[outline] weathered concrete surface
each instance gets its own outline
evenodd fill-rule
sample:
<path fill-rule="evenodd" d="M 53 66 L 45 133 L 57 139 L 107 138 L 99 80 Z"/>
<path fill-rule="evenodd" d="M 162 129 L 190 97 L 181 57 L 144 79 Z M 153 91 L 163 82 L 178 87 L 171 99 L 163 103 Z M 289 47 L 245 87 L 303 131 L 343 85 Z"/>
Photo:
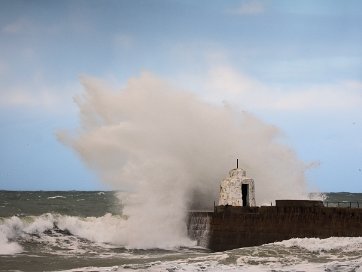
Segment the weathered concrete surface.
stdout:
<path fill-rule="evenodd" d="M 362 209 L 352 208 L 303 207 L 235 207 L 227 206 L 225 207 L 216 207 L 215 212 L 204 212 L 190 213 L 188 224 L 188 229 L 190 236 L 198 240 L 197 235 L 191 235 L 196 233 L 203 234 L 203 244 L 202 245 L 214 251 L 220 251 L 242 247 L 254 246 L 294 238 L 315 237 L 322 238 L 326 238 L 334 236 L 340 236 L 353 237 L 362 236 Z M 205 223 L 200 225 L 192 224 L 192 220 Z"/>
<path fill-rule="evenodd" d="M 187 225 L 188 229 L 188 234 L 191 239 L 197 241 L 197 245 L 203 247 L 208 248 L 209 244 L 210 237 L 209 233 L 210 231 L 211 221 L 213 217 L 213 212 L 195 212 L 195 211 L 189 213 Z"/>
<path fill-rule="evenodd" d="M 276 200 L 276 206 L 279 207 L 324 207 L 323 203 L 322 201 L 314 200 Z"/>
<path fill-rule="evenodd" d="M 229 171 L 229 177 L 225 178 L 220 184 L 219 205 L 244 206 L 256 206 L 255 195 L 255 187 L 254 180 L 250 178 L 246 177 L 246 171 L 240 168 L 236 168 Z M 242 189 L 243 185 L 247 185 L 243 193 Z"/>

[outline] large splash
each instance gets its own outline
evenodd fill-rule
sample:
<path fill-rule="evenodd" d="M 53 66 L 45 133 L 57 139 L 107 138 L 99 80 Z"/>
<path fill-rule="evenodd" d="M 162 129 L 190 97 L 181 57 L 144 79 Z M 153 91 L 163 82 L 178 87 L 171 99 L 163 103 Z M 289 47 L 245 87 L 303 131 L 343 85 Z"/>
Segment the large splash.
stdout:
<path fill-rule="evenodd" d="M 216 199 L 220 182 L 235 165 L 235 160 L 239 157 L 239 163 L 255 181 L 257 204 L 269 203 L 279 198 L 306 198 L 305 166 L 291 149 L 278 141 L 279 133 L 278 129 L 245 112 L 238 112 L 227 106 L 211 105 L 203 101 L 194 94 L 179 90 L 153 75 L 146 73 L 139 77 L 130 79 L 125 87 L 119 91 L 113 90 L 98 80 L 87 78 L 81 79 L 86 92 L 75 99 L 80 111 L 80 125 L 79 130 L 69 133 L 62 132 L 57 135 L 61 141 L 75 150 L 89 167 L 96 171 L 102 180 L 117 190 L 125 190 L 133 193 L 122 199 L 125 206 L 123 213 L 128 217 L 126 224 L 114 234 L 123 245 L 136 248 L 167 247 L 190 245 L 186 235 L 185 218 L 189 207 L 193 205 L 211 206 Z"/>

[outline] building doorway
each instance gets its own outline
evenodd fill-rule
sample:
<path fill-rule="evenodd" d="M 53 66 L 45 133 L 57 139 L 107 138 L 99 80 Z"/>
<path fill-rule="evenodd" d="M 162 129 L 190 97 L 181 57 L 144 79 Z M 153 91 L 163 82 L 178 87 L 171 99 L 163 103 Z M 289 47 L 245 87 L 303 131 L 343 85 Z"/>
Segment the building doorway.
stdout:
<path fill-rule="evenodd" d="M 242 206 L 249 206 L 249 195 L 248 197 L 249 191 L 249 184 L 242 184 L 242 189 L 241 187 L 242 193 Z"/>

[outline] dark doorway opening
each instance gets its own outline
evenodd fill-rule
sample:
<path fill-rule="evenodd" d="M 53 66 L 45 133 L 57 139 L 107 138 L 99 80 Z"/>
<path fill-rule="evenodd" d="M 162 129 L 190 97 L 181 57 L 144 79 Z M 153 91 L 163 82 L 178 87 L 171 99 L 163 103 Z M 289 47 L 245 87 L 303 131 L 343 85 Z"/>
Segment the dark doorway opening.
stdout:
<path fill-rule="evenodd" d="M 248 200 L 249 196 L 248 198 L 249 188 L 249 184 L 242 184 L 242 204 L 243 202 L 242 206 L 249 206 Z"/>

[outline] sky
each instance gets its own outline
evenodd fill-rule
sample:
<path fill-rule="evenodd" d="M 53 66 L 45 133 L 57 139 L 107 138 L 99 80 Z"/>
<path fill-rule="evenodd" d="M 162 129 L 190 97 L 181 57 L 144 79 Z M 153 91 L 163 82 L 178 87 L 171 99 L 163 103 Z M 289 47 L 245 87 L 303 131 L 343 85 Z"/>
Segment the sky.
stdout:
<path fill-rule="evenodd" d="M 176 0 L 33 1 L 1 0 L 0 6 L 0 189 L 15 190 L 96 190 L 107 189 L 93 172 L 86 167 L 75 153 L 56 139 L 56 132 L 62 129 L 76 129 L 79 123 L 78 110 L 72 98 L 84 91 L 79 79 L 83 76 L 96 77 L 117 88 L 124 86 L 129 78 L 138 77 L 145 71 L 156 75 L 181 89 L 191 91 L 210 103 L 220 104 L 227 103 L 250 113 L 279 128 L 283 133 L 281 141 L 294 149 L 301 160 L 310 166 L 306 174 L 309 183 L 324 192 L 337 191 L 362 192 L 362 2 L 357 0 L 341 1 L 307 0 L 303 1 L 275 0 L 200 1 Z"/>

